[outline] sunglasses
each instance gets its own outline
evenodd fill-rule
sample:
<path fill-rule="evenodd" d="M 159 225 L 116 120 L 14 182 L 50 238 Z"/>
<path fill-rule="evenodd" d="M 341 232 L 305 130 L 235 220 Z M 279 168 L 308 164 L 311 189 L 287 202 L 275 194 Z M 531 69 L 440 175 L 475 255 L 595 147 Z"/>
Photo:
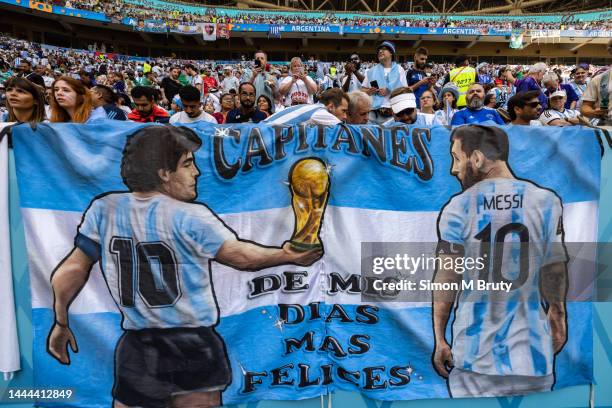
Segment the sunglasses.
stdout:
<path fill-rule="evenodd" d="M 541 105 L 540 101 L 533 101 L 535 102 L 524 103 L 526 104 L 524 105 L 532 108 L 536 108 L 537 106 L 541 106 Z"/>
<path fill-rule="evenodd" d="M 413 114 L 415 110 L 415 108 L 409 108 L 405 109 L 396 114 L 398 116 L 408 116 Z"/>

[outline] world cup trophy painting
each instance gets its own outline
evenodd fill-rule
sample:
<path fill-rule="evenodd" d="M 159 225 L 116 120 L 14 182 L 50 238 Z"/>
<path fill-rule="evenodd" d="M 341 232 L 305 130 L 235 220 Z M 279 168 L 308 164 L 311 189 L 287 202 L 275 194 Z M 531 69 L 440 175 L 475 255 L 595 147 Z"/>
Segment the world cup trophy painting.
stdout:
<path fill-rule="evenodd" d="M 304 251 L 316 248 L 321 248 L 322 244 L 319 236 L 323 217 L 329 195 L 330 182 L 327 165 L 320 159 L 311 157 L 302 159 L 294 163 L 289 173 L 289 185 L 292 197 L 292 206 L 295 217 L 295 226 L 290 242 L 295 250 Z"/>

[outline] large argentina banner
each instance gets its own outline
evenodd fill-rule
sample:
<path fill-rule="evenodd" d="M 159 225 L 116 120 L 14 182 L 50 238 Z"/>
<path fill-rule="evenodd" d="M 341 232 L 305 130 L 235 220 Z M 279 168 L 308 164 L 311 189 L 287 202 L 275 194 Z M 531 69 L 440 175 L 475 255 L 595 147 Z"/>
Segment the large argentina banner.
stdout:
<path fill-rule="evenodd" d="M 106 121 L 89 125 L 59 124 L 15 127 L 13 139 L 32 286 L 35 387 L 74 390 L 69 401 L 39 401 L 50 406 L 109 407 L 113 398 L 130 406 L 163 406 L 190 391 L 221 395 L 223 403 L 311 398 L 336 390 L 358 391 L 379 401 L 523 394 L 592 382 L 592 305 L 573 292 L 585 269 L 574 261 L 570 243 L 596 242 L 600 175 L 600 147 L 592 130 L 583 128 L 469 127 L 453 133 L 446 127 L 309 126 L 273 127 L 262 125 L 219 126 L 201 123 L 179 128 Z M 432 247 L 414 255 L 425 258 L 431 251 L 442 257 L 488 253 L 493 240 L 530 242 L 529 260 L 512 270 L 517 252 L 492 256 L 479 282 L 499 283 L 511 299 L 503 303 L 469 300 L 478 288 L 467 285 L 453 293 L 454 308 L 439 308 L 432 317 L 432 283 L 443 266 L 414 268 L 410 276 L 420 278 L 420 297 L 398 298 L 399 285 L 382 290 L 377 268 L 391 266 L 372 259 L 373 252 L 415 244 Z M 538 288 L 545 270 L 569 271 L 554 288 L 569 286 L 567 298 L 553 299 Z M 548 242 L 567 246 L 569 255 L 553 251 Z M 517 293 L 527 294 L 528 301 L 516 300 Z M 501 267 L 502 280 L 494 278 Z"/>

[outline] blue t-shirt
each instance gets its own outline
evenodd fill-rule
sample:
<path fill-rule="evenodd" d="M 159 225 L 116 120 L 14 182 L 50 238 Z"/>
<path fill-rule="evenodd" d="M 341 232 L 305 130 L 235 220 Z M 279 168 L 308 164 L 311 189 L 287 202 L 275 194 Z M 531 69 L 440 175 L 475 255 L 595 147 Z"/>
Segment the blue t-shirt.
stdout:
<path fill-rule="evenodd" d="M 546 110 L 548 106 L 548 102 L 547 98 L 544 94 L 542 89 L 533 77 L 528 76 L 524 78 L 517 80 L 514 84 L 516 88 L 516 93 L 522 92 L 526 92 L 535 90 L 540 92 L 538 98 L 542 106 L 542 110 Z"/>
<path fill-rule="evenodd" d="M 493 124 L 504 125 L 505 123 L 497 111 L 486 107 L 484 107 L 478 110 L 473 110 L 469 108 L 465 108 L 458 111 L 454 114 L 451 122 L 451 126 L 455 126 L 459 125 L 468 124 L 486 123 Z"/>
<path fill-rule="evenodd" d="M 406 74 L 406 78 L 408 86 L 411 86 L 417 83 L 426 77 L 426 72 L 414 69 L 410 69 Z M 426 83 L 418 87 L 413 90 L 416 100 L 417 107 L 420 108 L 420 98 L 423 93 L 429 88 L 429 84 Z"/>
<path fill-rule="evenodd" d="M 254 123 L 258 123 L 263 120 L 267 119 L 267 115 L 263 112 L 257 109 L 252 112 L 246 114 L 242 113 L 241 109 L 237 108 L 232 110 L 227 113 L 226 123 L 245 123 L 249 122 Z"/>
<path fill-rule="evenodd" d="M 479 74 L 478 77 L 478 82 L 484 85 L 493 83 L 493 80 L 491 76 L 487 74 Z"/>

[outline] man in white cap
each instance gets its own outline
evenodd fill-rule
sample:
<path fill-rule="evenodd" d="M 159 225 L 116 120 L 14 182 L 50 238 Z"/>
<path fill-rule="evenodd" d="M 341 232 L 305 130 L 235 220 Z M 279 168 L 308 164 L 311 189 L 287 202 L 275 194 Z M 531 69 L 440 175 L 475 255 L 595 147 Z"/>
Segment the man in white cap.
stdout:
<path fill-rule="evenodd" d="M 223 93 L 229 93 L 232 89 L 237 92 L 239 85 L 239 81 L 237 77 L 233 74 L 233 70 L 231 66 L 224 66 L 224 78 L 221 84 L 222 90 L 223 88 Z"/>
<path fill-rule="evenodd" d="M 372 106 L 370 114 L 370 122 L 378 124 L 382 124 L 392 119 L 393 112 L 391 111 L 390 94 L 395 90 L 402 87 L 407 87 L 406 74 L 403 68 L 398 64 L 393 61 L 396 53 L 395 45 L 389 41 L 383 41 L 379 46 L 377 50 L 379 63 L 368 70 L 362 83 L 362 90 L 372 97 Z"/>
<path fill-rule="evenodd" d="M 554 126 L 570 126 L 579 124 L 579 112 L 575 110 L 565 108 L 567 97 L 565 90 L 557 90 L 550 95 L 549 102 L 549 109 L 547 109 L 541 114 L 539 119 L 543 125 Z"/>
<path fill-rule="evenodd" d="M 408 87 L 402 87 L 404 88 L 399 88 L 392 92 L 390 96 L 390 101 L 393 117 L 384 123 L 383 126 L 391 126 L 397 124 L 414 124 L 423 126 L 438 125 L 440 124 L 435 117 L 433 123 L 428 124 L 425 115 L 424 115 L 417 111 L 416 98 L 412 90 Z"/>

